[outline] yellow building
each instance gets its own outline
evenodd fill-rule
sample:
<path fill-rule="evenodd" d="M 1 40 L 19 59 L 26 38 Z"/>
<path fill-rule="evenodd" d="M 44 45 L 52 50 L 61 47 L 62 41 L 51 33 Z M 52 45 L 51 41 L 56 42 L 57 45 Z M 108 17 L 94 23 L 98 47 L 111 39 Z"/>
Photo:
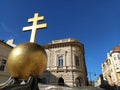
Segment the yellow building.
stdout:
<path fill-rule="evenodd" d="M 105 81 L 107 81 L 110 86 L 114 86 L 115 85 L 119 86 L 120 84 L 120 46 L 116 46 L 113 50 L 109 51 L 111 52 L 107 54 L 107 58 L 102 66 L 103 77 Z"/>

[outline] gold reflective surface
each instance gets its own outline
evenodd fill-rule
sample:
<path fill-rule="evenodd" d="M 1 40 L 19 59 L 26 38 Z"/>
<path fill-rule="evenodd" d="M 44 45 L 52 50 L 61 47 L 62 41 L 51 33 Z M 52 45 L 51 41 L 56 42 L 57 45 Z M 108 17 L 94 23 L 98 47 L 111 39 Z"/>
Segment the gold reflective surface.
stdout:
<path fill-rule="evenodd" d="M 17 46 L 14 48 L 13 49 L 10 53 L 8 57 L 7 64 L 7 68 L 9 72 L 12 75 L 10 76 L 16 77 L 20 79 L 27 80 L 29 76 L 33 76 L 37 77 L 41 75 L 42 73 L 46 68 L 47 60 L 47 56 L 45 51 L 42 46 L 39 45 L 35 43 L 24 43 L 22 44 L 21 44 Z"/>

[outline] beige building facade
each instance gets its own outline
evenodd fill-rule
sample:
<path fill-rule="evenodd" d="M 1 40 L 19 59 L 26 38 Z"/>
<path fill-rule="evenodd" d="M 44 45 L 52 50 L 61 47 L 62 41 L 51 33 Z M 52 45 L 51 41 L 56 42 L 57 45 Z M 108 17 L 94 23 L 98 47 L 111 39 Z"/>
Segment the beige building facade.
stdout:
<path fill-rule="evenodd" d="M 7 60 L 9 52 L 11 51 L 13 47 L 10 45 L 9 45 L 5 42 L 1 40 L 0 41 L 0 83 L 1 83 L 7 80 L 9 77 L 10 76 L 7 70 L 6 65 Z M 10 43 L 9 42 L 9 44 L 10 44 Z"/>
<path fill-rule="evenodd" d="M 70 39 L 55 40 L 48 44 L 44 46 L 45 49 L 47 53 L 48 57 L 47 70 L 41 77 L 45 83 L 52 84 L 71 86 L 71 87 L 78 86 L 85 86 L 87 83 L 87 72 L 85 60 L 84 51 L 84 45 L 77 40 L 69 38 Z"/>
<path fill-rule="evenodd" d="M 100 74 L 97 79 L 95 83 L 95 87 L 101 87 L 105 86 L 106 82 L 104 81 L 103 76 L 104 75 Z"/>
<path fill-rule="evenodd" d="M 85 58 L 84 45 L 78 41 L 79 40 L 68 38 L 70 39 L 55 40 L 50 43 L 46 44 L 48 45 L 43 45 L 44 49 L 45 48 L 47 55 L 47 67 L 45 72 L 40 76 L 40 80 L 46 84 L 60 85 L 64 85 L 73 87 L 76 86 L 80 87 L 81 86 L 86 86 L 87 84 L 87 71 L 86 67 Z M 6 81 L 10 75 L 9 74 L 6 68 L 6 61 L 9 53 L 12 49 L 12 48 L 16 46 L 13 42 L 15 40 L 11 39 L 6 42 L 0 41 L 0 83 Z"/>
<path fill-rule="evenodd" d="M 114 85 L 120 86 L 120 46 L 117 46 L 107 54 L 107 58 L 102 66 L 103 77 L 106 82 L 107 80 L 107 83 L 111 86 L 116 86 Z"/>

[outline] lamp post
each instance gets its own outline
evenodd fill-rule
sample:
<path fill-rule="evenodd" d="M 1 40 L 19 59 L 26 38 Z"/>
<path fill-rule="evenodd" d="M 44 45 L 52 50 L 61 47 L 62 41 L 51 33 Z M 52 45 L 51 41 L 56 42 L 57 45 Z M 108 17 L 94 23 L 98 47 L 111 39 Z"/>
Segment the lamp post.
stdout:
<path fill-rule="evenodd" d="M 92 80 L 92 73 L 95 77 L 96 75 L 96 73 L 94 72 L 88 72 L 89 74 L 90 79 L 89 82 L 90 86 L 94 86 L 94 80 Z"/>

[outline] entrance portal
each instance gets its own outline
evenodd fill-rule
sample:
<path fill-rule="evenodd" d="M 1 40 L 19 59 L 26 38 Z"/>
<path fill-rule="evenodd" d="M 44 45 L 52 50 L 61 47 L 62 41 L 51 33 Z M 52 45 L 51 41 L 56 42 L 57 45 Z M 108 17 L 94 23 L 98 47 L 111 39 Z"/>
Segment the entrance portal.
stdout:
<path fill-rule="evenodd" d="M 64 80 L 61 76 L 58 80 L 58 85 L 64 85 Z"/>
<path fill-rule="evenodd" d="M 76 87 L 81 87 L 82 85 L 82 79 L 79 77 L 78 77 L 75 79 Z"/>

